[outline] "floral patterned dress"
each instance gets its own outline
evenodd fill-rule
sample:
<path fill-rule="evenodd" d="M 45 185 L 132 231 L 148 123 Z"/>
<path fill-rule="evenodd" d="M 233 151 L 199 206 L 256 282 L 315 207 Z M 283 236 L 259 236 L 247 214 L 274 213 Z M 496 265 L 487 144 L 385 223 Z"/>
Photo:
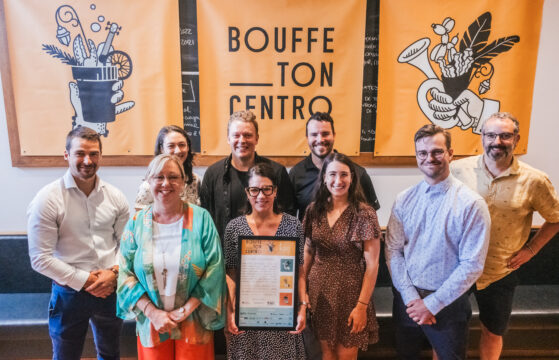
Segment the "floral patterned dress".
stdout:
<path fill-rule="evenodd" d="M 356 334 L 350 334 L 351 327 L 347 325 L 349 315 L 358 302 L 365 271 L 365 262 L 363 256 L 363 241 L 379 241 L 381 232 L 376 213 L 369 205 L 363 205 L 357 213 L 349 205 L 339 217 L 332 227 L 328 223 L 327 215 L 308 223 L 309 206 L 306 213 L 304 221 L 305 236 L 307 243 L 315 252 L 314 261 L 308 275 L 308 290 L 312 317 L 313 329 L 318 339 L 327 341 L 333 349 L 337 343 L 347 347 L 358 347 L 363 350 L 367 349 L 368 345 L 378 341 L 378 325 L 372 298 L 367 309 L 367 323 L 364 331 Z"/>

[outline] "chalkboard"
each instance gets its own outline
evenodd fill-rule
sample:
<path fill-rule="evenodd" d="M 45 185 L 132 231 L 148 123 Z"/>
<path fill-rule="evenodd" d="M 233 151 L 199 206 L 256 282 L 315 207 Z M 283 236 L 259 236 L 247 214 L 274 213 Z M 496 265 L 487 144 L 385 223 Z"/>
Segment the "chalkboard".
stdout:
<path fill-rule="evenodd" d="M 360 152 L 374 152 L 376 121 L 377 100 L 378 78 L 378 45 L 379 23 L 379 0 L 367 0 L 367 11 L 365 35 L 364 63 L 363 84 L 362 112 L 360 144 Z"/>
<path fill-rule="evenodd" d="M 179 0 L 179 7 L 180 38 L 181 58 L 182 89 L 183 107 L 183 114 L 184 128 L 191 139 L 193 152 L 201 152 L 200 133 L 200 116 L 199 93 L 198 41 L 197 36 L 196 0 Z"/>
<path fill-rule="evenodd" d="M 179 9 L 181 54 L 182 87 L 183 95 L 183 109 L 184 127 L 192 142 L 192 147 L 195 152 L 200 152 L 200 121 L 198 53 L 196 7 L 196 0 L 179 0 Z M 378 79 L 378 43 L 379 21 L 379 0 L 367 0 L 364 61 L 362 111 L 360 146 L 360 152 L 374 152 Z"/>

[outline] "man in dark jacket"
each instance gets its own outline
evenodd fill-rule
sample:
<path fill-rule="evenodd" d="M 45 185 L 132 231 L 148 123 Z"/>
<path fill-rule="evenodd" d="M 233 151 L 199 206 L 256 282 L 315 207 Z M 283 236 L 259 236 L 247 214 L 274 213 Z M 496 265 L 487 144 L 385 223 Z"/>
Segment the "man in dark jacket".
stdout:
<path fill-rule="evenodd" d="M 247 199 L 244 189 L 248 186 L 248 170 L 256 164 L 265 162 L 271 165 L 274 170 L 278 184 L 278 193 L 277 198 L 278 204 L 283 211 L 294 215 L 295 198 L 291 183 L 285 167 L 278 163 L 256 154 L 255 148 L 258 143 L 258 125 L 254 114 L 250 111 L 239 111 L 232 114 L 229 120 L 227 135 L 229 144 L 231 148 L 231 154 L 226 158 L 215 163 L 208 168 L 204 176 L 200 193 L 201 205 L 210 212 L 223 243 L 223 237 L 227 223 L 232 219 L 243 214 Z"/>

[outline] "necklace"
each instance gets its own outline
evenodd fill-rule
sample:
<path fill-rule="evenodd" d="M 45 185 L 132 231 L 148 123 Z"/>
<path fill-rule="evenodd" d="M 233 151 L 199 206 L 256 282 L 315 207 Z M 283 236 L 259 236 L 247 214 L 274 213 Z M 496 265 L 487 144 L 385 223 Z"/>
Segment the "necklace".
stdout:
<path fill-rule="evenodd" d="M 163 269 L 161 273 L 161 274 L 163 277 L 163 288 L 166 289 L 167 279 L 167 273 L 168 271 L 166 266 L 165 257 L 165 251 L 163 251 L 162 254 L 163 265 Z"/>

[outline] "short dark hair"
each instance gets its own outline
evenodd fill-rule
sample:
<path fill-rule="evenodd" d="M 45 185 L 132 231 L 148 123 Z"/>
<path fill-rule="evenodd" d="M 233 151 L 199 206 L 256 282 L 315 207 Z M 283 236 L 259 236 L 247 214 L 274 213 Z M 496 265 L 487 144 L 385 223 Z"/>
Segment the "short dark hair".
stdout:
<path fill-rule="evenodd" d="M 270 164 L 264 162 L 262 163 L 258 163 L 249 169 L 248 174 L 248 181 L 255 176 L 265 177 L 271 180 L 272 184 L 276 189 L 277 192 L 278 186 L 278 180 L 275 172 L 273 168 Z M 278 203 L 277 196 L 273 204 L 273 212 L 276 214 L 280 214 L 282 210 Z M 249 201 L 247 195 L 247 202 L 245 208 L 245 214 L 252 214 L 252 208 Z"/>
<path fill-rule="evenodd" d="M 328 113 L 320 112 L 316 112 L 311 115 L 311 116 L 306 123 L 306 136 L 308 136 L 308 125 L 311 120 L 326 122 L 330 123 L 333 135 L 334 133 L 335 135 L 334 124 L 332 117 Z"/>
<path fill-rule="evenodd" d="M 184 171 L 186 175 L 186 183 L 191 184 L 194 178 L 193 175 L 193 162 L 194 154 L 191 147 L 191 140 L 184 129 L 176 125 L 169 125 L 161 128 L 157 136 L 155 145 L 154 154 L 155 156 L 159 155 L 163 153 L 162 148 L 163 150 L 164 140 L 167 135 L 172 132 L 176 132 L 180 134 L 185 137 L 188 147 L 188 151 L 187 156 L 183 164 Z"/>
<path fill-rule="evenodd" d="M 515 116 L 508 112 L 498 112 L 493 114 L 484 122 L 482 128 L 482 132 L 486 122 L 493 118 L 502 119 L 509 119 L 512 123 L 513 121 L 514 129 L 514 134 L 518 134 L 519 132 L 519 123 Z"/>
<path fill-rule="evenodd" d="M 450 132 L 439 126 L 432 124 L 428 124 L 423 126 L 415 133 L 414 138 L 414 143 L 416 143 L 422 138 L 435 136 L 435 135 L 440 133 L 444 135 L 445 139 L 445 143 L 447 150 L 451 149 L 451 136 Z"/>
<path fill-rule="evenodd" d="M 65 147 L 67 152 L 70 152 L 72 140 L 75 138 L 79 138 L 84 139 L 90 141 L 97 141 L 99 145 L 100 152 L 102 152 L 102 145 L 100 135 L 94 130 L 84 126 L 78 126 L 70 131 L 67 135 L 66 139 L 66 143 Z"/>

